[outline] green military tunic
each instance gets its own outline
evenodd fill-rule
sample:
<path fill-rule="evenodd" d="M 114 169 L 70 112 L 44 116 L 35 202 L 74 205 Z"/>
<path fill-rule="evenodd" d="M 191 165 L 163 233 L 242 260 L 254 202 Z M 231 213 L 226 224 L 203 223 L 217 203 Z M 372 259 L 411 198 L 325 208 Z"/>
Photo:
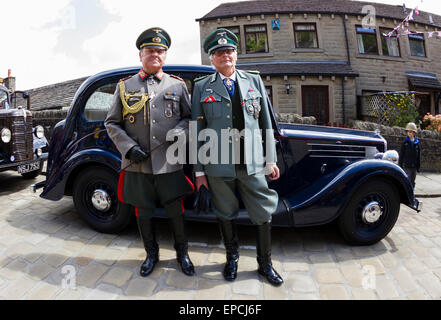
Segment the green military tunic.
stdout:
<path fill-rule="evenodd" d="M 278 196 L 276 191 L 269 189 L 263 170 L 265 166 L 264 157 L 266 155 L 266 163 L 276 163 L 276 151 L 269 110 L 266 99 L 266 94 L 264 85 L 258 74 L 236 70 L 236 87 L 235 94 L 231 99 L 218 73 L 209 76 L 196 82 L 192 100 L 192 119 L 197 121 L 197 129 L 198 135 L 204 129 L 211 129 L 217 132 L 219 163 L 204 163 L 199 156 L 195 168 L 195 172 L 202 172 L 206 174 L 214 205 L 214 213 L 229 220 L 237 217 L 239 209 L 239 203 L 234 192 L 239 192 L 247 210 L 251 220 L 258 225 L 271 221 L 271 215 L 275 212 L 278 201 Z M 241 138 L 233 135 L 229 139 L 229 160 L 222 164 L 222 149 L 221 144 L 222 130 L 233 130 L 250 129 L 250 135 L 246 135 Z M 260 129 L 267 130 L 272 133 L 267 137 L 266 132 L 260 133 Z M 201 148 L 204 142 L 198 142 L 198 152 Z M 240 150 L 240 157 L 233 151 Z"/>

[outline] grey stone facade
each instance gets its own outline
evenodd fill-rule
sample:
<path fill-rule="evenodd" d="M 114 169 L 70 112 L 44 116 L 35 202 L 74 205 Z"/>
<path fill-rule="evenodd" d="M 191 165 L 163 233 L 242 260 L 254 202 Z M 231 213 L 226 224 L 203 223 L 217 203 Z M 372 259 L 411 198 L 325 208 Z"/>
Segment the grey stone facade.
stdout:
<path fill-rule="evenodd" d="M 411 56 L 408 36 L 401 36 L 398 41 L 400 53 L 399 57 L 388 56 L 383 52 L 380 28 L 395 28 L 411 11 L 400 6 L 344 0 L 326 1 L 308 0 L 269 0 L 228 3 L 218 6 L 198 20 L 200 28 L 200 39 L 202 44 L 208 34 L 220 27 L 236 27 L 240 28 L 241 47 L 242 51 L 238 56 L 238 66 L 244 70 L 248 66 L 260 71 L 266 86 L 271 86 L 274 109 L 278 112 L 290 112 L 303 114 L 303 100 L 302 87 L 307 86 L 328 86 L 328 94 L 329 122 L 346 122 L 357 117 L 357 96 L 371 92 L 417 90 L 427 101 L 427 110 L 433 114 L 440 112 L 440 102 L 441 82 L 439 88 L 414 87 L 410 81 L 407 71 L 432 73 L 437 79 L 441 79 L 441 40 L 435 37 L 429 38 L 426 32 L 424 42 L 426 57 Z M 359 54 L 356 27 L 362 25 L 364 16 L 362 10 L 364 5 L 372 5 L 376 10 L 375 28 L 378 54 Z M 266 25 L 268 53 L 246 54 L 246 27 L 253 25 Z M 296 48 L 294 38 L 294 23 L 316 24 L 318 48 Z M 409 30 L 424 32 L 441 30 L 441 17 L 430 13 L 421 12 L 409 26 Z M 337 68 L 331 68 L 323 63 L 332 63 L 336 66 L 343 64 L 352 71 L 345 75 Z M 208 55 L 201 50 L 203 64 L 210 64 Z M 280 30 L 273 30 L 272 25 L 273 19 L 280 23 Z M 286 92 L 286 82 L 291 84 L 290 94 Z M 269 64 L 271 71 L 264 66 Z M 303 68 L 303 74 L 297 71 Z"/>

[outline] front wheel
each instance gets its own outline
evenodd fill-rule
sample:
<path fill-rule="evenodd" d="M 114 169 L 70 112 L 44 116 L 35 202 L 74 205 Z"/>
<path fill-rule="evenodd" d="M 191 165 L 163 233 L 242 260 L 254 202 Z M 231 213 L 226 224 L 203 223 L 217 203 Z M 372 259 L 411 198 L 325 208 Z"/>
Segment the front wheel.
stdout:
<path fill-rule="evenodd" d="M 339 225 L 340 231 L 346 241 L 352 245 L 371 245 L 383 239 L 391 230 L 395 224 L 399 215 L 400 203 L 400 198 L 397 190 L 395 186 L 381 179 L 373 179 L 364 183 L 355 191 L 339 219 Z"/>
<path fill-rule="evenodd" d="M 131 211 L 131 207 L 118 201 L 117 192 L 118 177 L 116 173 L 106 168 L 98 167 L 93 167 L 80 172 L 76 178 L 74 185 L 74 189 L 73 198 L 75 206 L 82 219 L 94 229 L 103 233 L 117 233 L 123 230 L 130 223 Z"/>

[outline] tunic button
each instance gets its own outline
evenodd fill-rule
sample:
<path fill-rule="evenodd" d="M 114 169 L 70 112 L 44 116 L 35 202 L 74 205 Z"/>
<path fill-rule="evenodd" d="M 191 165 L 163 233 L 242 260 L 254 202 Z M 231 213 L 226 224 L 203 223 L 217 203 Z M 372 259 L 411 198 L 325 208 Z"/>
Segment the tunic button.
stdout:
<path fill-rule="evenodd" d="M 232 144 L 232 140 L 229 140 L 229 143 Z"/>
<path fill-rule="evenodd" d="M 152 108 L 155 108 L 157 106 L 153 105 L 152 104 Z"/>
<path fill-rule="evenodd" d="M 230 107 L 230 104 L 229 103 L 225 106 Z"/>
<path fill-rule="evenodd" d="M 226 118 L 229 119 L 230 119 L 230 115 L 227 115 Z"/>
<path fill-rule="evenodd" d="M 156 120 L 152 120 L 153 123 L 156 123 Z"/>
<path fill-rule="evenodd" d="M 154 137 L 153 135 L 152 139 L 156 139 L 155 135 Z"/>

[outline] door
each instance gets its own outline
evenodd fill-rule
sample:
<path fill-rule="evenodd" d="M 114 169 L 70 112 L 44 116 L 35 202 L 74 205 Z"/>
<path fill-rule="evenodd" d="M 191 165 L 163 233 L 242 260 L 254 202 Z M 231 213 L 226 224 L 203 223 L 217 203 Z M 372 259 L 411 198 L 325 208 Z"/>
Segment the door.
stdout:
<path fill-rule="evenodd" d="M 302 116 L 314 116 L 317 120 L 317 125 L 323 125 L 329 123 L 329 93 L 328 86 L 302 86 Z"/>

